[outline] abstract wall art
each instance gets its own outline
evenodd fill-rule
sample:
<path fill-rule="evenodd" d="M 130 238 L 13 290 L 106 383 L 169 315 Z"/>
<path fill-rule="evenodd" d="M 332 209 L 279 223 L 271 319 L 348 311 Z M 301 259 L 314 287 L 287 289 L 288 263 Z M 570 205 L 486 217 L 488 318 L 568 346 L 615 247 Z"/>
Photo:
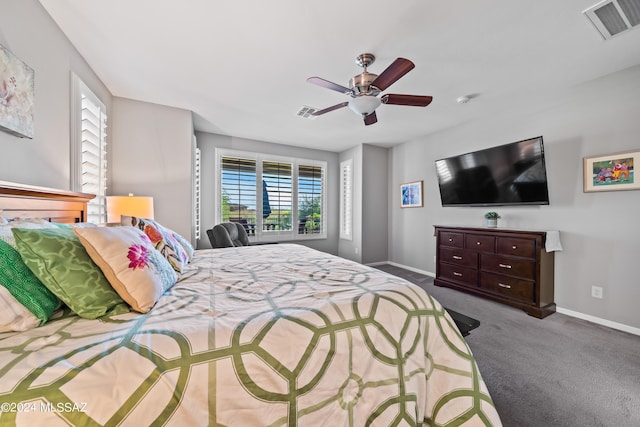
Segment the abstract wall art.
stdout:
<path fill-rule="evenodd" d="M 10 52 L 4 46 L 0 45 L 0 129 L 19 137 L 33 138 L 34 132 L 34 70 Z"/>

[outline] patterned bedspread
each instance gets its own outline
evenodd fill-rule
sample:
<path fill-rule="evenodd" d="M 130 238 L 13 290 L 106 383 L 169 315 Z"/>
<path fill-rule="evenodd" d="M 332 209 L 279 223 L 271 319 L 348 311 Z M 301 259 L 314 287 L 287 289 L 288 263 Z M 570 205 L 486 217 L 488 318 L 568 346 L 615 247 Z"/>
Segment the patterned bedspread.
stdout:
<path fill-rule="evenodd" d="M 500 425 L 500 421 L 468 346 L 441 305 L 418 287 L 399 278 L 359 264 L 298 245 L 280 244 L 199 251 L 180 281 L 145 315 L 133 313 L 86 321 L 70 313 L 37 329 L 21 333 L 0 334 L 0 426 L 112 425 L 231 426 Z"/>

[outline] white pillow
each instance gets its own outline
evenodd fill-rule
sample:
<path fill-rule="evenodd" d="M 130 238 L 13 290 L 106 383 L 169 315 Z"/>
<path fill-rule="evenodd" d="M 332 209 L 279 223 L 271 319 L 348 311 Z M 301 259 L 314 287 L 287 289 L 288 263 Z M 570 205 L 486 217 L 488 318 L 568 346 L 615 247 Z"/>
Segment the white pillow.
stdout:
<path fill-rule="evenodd" d="M 11 294 L 5 287 L 0 285 L 0 332 L 21 331 L 25 331 L 37 327 L 41 321 L 36 317 L 14 298 Z"/>
<path fill-rule="evenodd" d="M 177 274 L 170 264 L 153 245 L 145 233 L 132 226 L 114 227 L 78 228 L 73 229 L 92 260 L 98 265 L 113 288 L 120 296 L 126 302 L 136 311 L 146 313 L 153 307 L 162 294 L 177 282 Z"/>

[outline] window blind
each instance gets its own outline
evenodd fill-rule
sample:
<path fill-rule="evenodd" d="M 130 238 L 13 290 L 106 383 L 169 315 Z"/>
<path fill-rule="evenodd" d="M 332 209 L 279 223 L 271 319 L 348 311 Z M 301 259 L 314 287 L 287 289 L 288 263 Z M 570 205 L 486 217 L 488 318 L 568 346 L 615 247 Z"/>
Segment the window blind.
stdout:
<path fill-rule="evenodd" d="M 201 238 L 201 157 L 201 153 L 200 149 L 196 147 L 194 150 L 194 235 L 197 240 Z"/>
<path fill-rule="evenodd" d="M 264 161 L 262 164 L 262 180 L 263 184 L 266 188 L 266 194 L 264 194 L 262 203 L 264 208 L 268 202 L 270 213 L 263 208 L 263 231 L 288 231 L 292 229 L 292 209 L 293 185 L 292 164 L 269 161 Z"/>
<path fill-rule="evenodd" d="M 352 200 L 353 160 L 350 159 L 345 161 L 341 162 L 340 168 L 341 172 L 340 197 L 340 239 L 352 240 Z"/>
<path fill-rule="evenodd" d="M 88 203 L 86 221 L 96 223 L 106 223 L 107 158 L 107 120 L 106 107 L 88 87 L 76 76 L 72 74 L 72 120 L 75 128 L 72 141 L 72 189 L 97 196 Z"/>
<path fill-rule="evenodd" d="M 324 187 L 324 171 L 322 167 L 309 165 L 299 165 L 298 170 L 298 234 L 318 234 L 323 233 L 324 229 L 323 201 Z"/>
<path fill-rule="evenodd" d="M 245 227 L 249 235 L 255 235 L 256 212 L 256 161 L 252 159 L 246 159 L 234 157 L 222 157 L 221 162 L 221 217 L 223 222 L 235 222 L 242 223 Z"/>

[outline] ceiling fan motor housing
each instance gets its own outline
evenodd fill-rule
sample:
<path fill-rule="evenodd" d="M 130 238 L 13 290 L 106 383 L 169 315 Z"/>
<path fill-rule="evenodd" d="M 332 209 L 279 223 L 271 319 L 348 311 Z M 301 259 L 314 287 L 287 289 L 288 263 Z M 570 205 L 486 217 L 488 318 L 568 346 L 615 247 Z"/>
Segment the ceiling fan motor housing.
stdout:
<path fill-rule="evenodd" d="M 349 83 L 354 95 L 363 95 L 363 94 L 376 96 L 380 91 L 376 88 L 371 86 L 371 83 L 379 76 L 372 73 L 364 72 L 360 74 L 355 76 L 351 79 Z"/>

